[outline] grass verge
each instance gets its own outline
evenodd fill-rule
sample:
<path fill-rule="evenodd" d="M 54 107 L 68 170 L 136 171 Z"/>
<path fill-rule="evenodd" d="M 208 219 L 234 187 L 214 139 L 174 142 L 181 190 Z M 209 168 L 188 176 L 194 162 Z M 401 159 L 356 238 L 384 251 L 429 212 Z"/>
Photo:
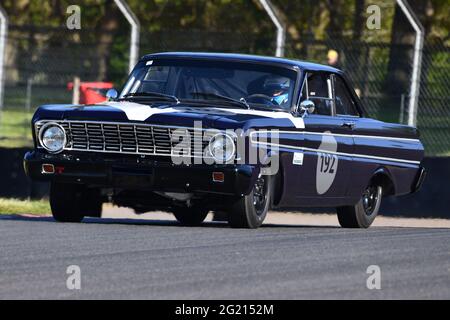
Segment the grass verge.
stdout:
<path fill-rule="evenodd" d="M 33 145 L 32 139 L 31 128 L 31 124 L 32 113 L 24 110 L 20 110 L 4 109 L 0 116 L 0 147 L 8 148 L 29 147 Z"/>
<path fill-rule="evenodd" d="M 50 208 L 48 200 L 28 200 L 12 199 L 0 198 L 0 214 L 25 214 L 42 215 L 46 215 L 51 213 Z"/>

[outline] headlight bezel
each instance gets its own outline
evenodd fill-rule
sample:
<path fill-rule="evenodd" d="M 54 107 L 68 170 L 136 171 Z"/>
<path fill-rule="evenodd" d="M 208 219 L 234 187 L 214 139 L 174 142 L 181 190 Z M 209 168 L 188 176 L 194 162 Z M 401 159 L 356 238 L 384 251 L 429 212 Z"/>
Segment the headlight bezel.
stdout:
<path fill-rule="evenodd" d="M 229 163 L 233 161 L 237 158 L 236 151 L 237 150 L 236 145 L 236 138 L 225 132 L 219 132 L 210 138 L 208 145 L 208 149 L 209 153 L 216 163 L 225 164 Z M 223 142 L 224 141 L 223 139 L 227 140 L 227 141 L 231 142 L 232 148 L 232 152 L 231 152 L 229 157 L 225 158 L 217 158 L 212 150 L 213 143 L 216 141 L 219 136 Z"/>
<path fill-rule="evenodd" d="M 67 143 L 67 134 L 64 128 L 59 124 L 55 122 L 47 122 L 40 128 L 38 134 L 38 138 L 40 146 L 50 153 L 55 154 L 59 153 L 63 151 Z M 44 133 L 52 127 L 55 127 L 61 130 L 63 135 L 63 142 L 61 148 L 54 150 L 48 147 L 44 142 Z"/>

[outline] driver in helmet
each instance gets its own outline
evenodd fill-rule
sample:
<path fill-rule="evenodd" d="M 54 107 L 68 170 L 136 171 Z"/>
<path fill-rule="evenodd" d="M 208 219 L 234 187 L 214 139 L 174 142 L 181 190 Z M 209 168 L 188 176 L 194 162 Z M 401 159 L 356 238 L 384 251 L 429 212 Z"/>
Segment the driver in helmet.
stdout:
<path fill-rule="evenodd" d="M 272 75 L 259 78 L 255 80 L 250 83 L 247 89 L 249 94 L 246 99 L 248 103 L 250 102 L 275 106 L 286 107 L 286 104 L 289 100 L 289 94 L 290 80 L 285 77 Z"/>
<path fill-rule="evenodd" d="M 274 105 L 281 106 L 287 103 L 289 99 L 289 91 L 290 81 L 288 78 L 279 76 L 271 76 L 266 79 L 264 83 L 263 88 L 264 94 L 270 97 L 270 100 Z"/>

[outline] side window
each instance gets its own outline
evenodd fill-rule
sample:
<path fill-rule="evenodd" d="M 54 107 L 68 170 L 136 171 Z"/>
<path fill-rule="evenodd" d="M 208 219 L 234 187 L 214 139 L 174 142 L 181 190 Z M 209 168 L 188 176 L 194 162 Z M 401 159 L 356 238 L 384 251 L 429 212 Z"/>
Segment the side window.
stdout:
<path fill-rule="evenodd" d="M 333 101 L 332 99 L 331 82 L 330 75 L 325 73 L 308 73 L 307 78 L 302 94 L 302 100 L 307 98 L 315 103 L 315 110 L 314 114 L 325 115 L 332 116 L 332 105 Z"/>
<path fill-rule="evenodd" d="M 346 115 L 359 116 L 356 106 L 348 89 L 341 77 L 337 76 L 335 78 L 335 88 L 336 110 L 337 115 Z"/>

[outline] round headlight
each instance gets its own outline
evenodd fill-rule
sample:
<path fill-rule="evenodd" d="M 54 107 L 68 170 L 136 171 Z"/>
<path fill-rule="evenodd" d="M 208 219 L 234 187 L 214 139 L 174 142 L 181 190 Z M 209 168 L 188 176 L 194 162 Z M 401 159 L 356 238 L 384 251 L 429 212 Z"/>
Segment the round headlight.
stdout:
<path fill-rule="evenodd" d="M 48 151 L 52 153 L 56 153 L 62 151 L 66 143 L 66 137 L 65 130 L 59 125 L 55 123 L 49 123 L 44 125 L 41 129 L 39 134 L 41 145 Z"/>
<path fill-rule="evenodd" d="M 230 161 L 234 157 L 235 153 L 235 144 L 233 138 L 226 134 L 219 133 L 212 137 L 209 144 L 209 152 L 216 162 L 221 163 L 226 163 Z"/>

